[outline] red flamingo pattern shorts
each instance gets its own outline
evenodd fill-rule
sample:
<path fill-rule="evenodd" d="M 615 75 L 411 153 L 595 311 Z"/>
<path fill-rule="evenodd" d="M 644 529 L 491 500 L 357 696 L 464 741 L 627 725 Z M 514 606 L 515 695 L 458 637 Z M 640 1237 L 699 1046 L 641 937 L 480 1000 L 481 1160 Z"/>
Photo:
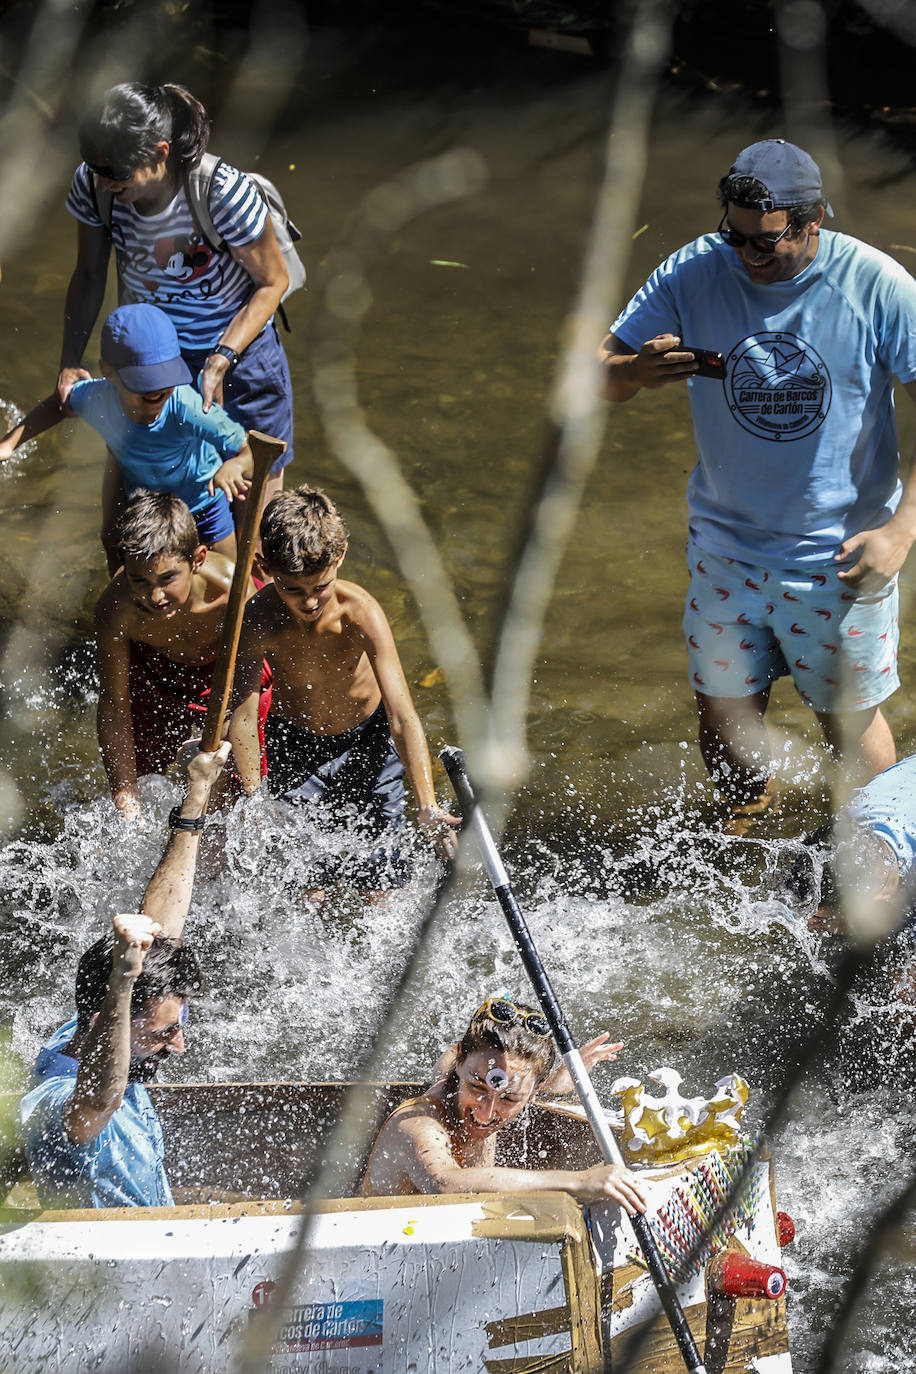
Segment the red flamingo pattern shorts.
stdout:
<path fill-rule="evenodd" d="M 705 552 L 690 539 L 686 549 L 690 576 L 683 625 L 688 651 L 690 682 L 695 690 L 715 698 L 745 697 L 763 691 L 780 676 L 790 675 L 803 701 L 817 713 L 836 714 L 874 708 L 898 688 L 897 655 L 899 637 L 897 577 L 876 591 L 860 592 L 842 582 L 831 565 L 785 570 L 759 567 Z"/>

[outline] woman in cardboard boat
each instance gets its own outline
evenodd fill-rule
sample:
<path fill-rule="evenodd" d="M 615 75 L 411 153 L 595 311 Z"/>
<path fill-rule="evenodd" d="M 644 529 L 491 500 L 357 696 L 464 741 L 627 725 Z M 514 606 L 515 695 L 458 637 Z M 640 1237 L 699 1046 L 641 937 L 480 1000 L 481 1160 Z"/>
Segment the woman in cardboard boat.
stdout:
<path fill-rule="evenodd" d="M 567 1191 L 579 1201 L 613 1200 L 632 1213 L 645 1211 L 645 1199 L 636 1177 L 626 1168 L 606 1164 L 583 1170 L 537 1170 L 499 1166 L 495 1162 L 497 1133 L 519 1117 L 539 1090 L 561 1095 L 574 1089 L 565 1067 L 554 1068 L 556 1055 L 547 1020 L 536 1010 L 505 998 L 488 998 L 475 1014 L 460 1043 L 448 1050 L 437 1066 L 442 1076 L 425 1094 L 402 1103 L 384 1122 L 370 1154 L 361 1189 L 362 1196 L 396 1196 L 461 1192 L 520 1192 L 542 1189 Z M 620 1047 L 604 1032 L 581 1048 L 586 1067 L 615 1057 Z"/>

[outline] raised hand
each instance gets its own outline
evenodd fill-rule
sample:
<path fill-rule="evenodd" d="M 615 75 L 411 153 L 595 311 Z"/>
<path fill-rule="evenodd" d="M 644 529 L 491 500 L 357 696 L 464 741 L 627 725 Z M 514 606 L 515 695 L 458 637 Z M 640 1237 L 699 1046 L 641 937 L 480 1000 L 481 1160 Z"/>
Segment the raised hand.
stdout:
<path fill-rule="evenodd" d="M 162 932 L 159 923 L 141 913 L 120 913 L 113 917 L 114 945 L 112 971 L 123 978 L 136 979 L 141 974 L 146 955 L 155 939 Z"/>

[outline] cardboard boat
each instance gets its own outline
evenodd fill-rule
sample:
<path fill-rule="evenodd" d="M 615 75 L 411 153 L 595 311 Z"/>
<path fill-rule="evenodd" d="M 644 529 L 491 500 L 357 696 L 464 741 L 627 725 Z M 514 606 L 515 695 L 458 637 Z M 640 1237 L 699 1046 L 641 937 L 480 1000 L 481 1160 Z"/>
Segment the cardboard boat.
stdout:
<path fill-rule="evenodd" d="M 279 1374 L 441 1374 L 452 1369 L 504 1374 L 595 1374 L 615 1367 L 636 1332 L 643 1341 L 629 1368 L 637 1374 L 675 1374 L 684 1367 L 631 1234 L 616 1206 L 580 1208 L 567 1193 L 447 1195 L 384 1199 L 341 1197 L 321 1202 L 306 1218 L 295 1201 L 348 1091 L 348 1084 L 157 1085 L 152 1090 L 165 1132 L 176 1207 L 54 1212 L 40 1210 L 28 1181 L 13 1185 L 0 1217 L 0 1284 L 5 1296 L 0 1335 L 0 1367 L 8 1373 L 73 1370 L 132 1371 L 164 1369 L 205 1374 L 234 1370 L 247 1340 L 251 1367 Z M 688 1257 L 699 1223 L 743 1162 L 722 1149 L 644 1173 L 652 1221 L 709 1374 L 791 1374 L 785 1296 L 727 1296 L 714 1276 L 731 1257 L 749 1257 L 761 1272 L 781 1272 L 772 1166 L 764 1153 L 751 1165 L 740 1197 L 691 1266 Z M 540 1102 L 500 1137 L 501 1159 L 534 1167 L 584 1167 L 600 1162 L 589 1128 L 576 1110 Z M 421 1088 L 415 1083 L 355 1087 L 368 1141 L 388 1111 Z M 308 1244 L 290 1287 L 282 1288 L 291 1250 L 307 1223 Z M 366 1152 L 350 1161 L 353 1181 L 360 1175 Z"/>

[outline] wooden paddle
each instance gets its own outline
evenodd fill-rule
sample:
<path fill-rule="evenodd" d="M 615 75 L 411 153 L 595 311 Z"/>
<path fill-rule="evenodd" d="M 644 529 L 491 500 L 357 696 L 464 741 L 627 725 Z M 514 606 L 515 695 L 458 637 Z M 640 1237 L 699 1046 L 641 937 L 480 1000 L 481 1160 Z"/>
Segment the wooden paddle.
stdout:
<path fill-rule="evenodd" d="M 210 692 L 207 712 L 200 746 L 202 751 L 215 752 L 221 742 L 225 717 L 231 696 L 239 639 L 257 538 L 264 488 L 272 465 L 286 449 L 286 442 L 251 430 L 247 436 L 253 457 L 253 472 L 250 486 L 246 494 L 245 514 L 239 538 L 237 555 Z"/>

